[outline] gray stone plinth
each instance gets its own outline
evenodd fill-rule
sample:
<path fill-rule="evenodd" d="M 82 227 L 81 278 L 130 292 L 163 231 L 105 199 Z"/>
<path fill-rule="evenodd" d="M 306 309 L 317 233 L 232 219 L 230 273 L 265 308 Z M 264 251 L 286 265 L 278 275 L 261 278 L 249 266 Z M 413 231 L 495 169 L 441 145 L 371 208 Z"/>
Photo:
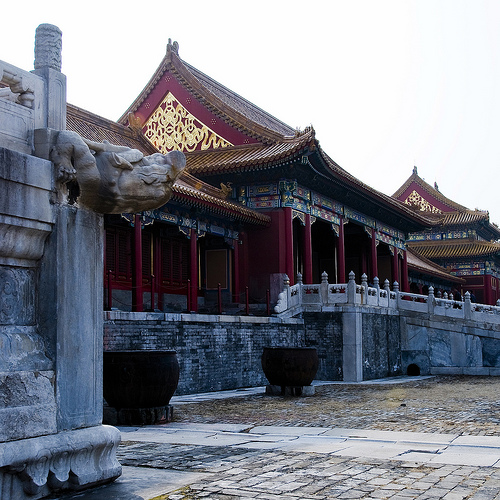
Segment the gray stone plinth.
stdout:
<path fill-rule="evenodd" d="M 311 396 L 315 394 L 315 390 L 314 386 L 288 386 L 266 385 L 266 394 L 269 395 L 292 396 Z"/>
<path fill-rule="evenodd" d="M 124 408 L 117 410 L 111 407 L 107 406 L 104 407 L 103 418 L 104 423 L 111 425 L 149 425 L 162 424 L 170 422 L 173 420 L 173 414 L 174 410 L 172 405 L 166 405 L 166 406 L 143 408 Z"/>
<path fill-rule="evenodd" d="M 0 480 L 2 500 L 33 500 L 47 496 L 52 493 L 67 490 L 79 490 L 112 481 L 121 475 L 121 467 L 116 458 L 116 449 L 121 439 L 119 431 L 112 427 L 99 425 L 92 427 L 4 443 L 0 443 Z"/>

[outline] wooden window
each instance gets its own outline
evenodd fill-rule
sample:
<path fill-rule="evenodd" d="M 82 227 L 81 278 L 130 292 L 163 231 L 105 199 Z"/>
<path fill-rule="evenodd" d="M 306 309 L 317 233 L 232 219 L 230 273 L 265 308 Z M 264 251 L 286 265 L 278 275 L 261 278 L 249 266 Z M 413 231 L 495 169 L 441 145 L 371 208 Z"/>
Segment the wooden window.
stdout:
<path fill-rule="evenodd" d="M 189 265 L 189 251 L 188 242 L 185 238 L 165 237 L 161 237 L 161 273 L 162 285 L 168 287 L 178 287 L 186 283 L 188 279 Z"/>
<path fill-rule="evenodd" d="M 106 272 L 110 270 L 113 272 L 113 281 L 126 281 L 131 280 L 132 273 L 131 236 L 131 232 L 129 228 L 106 227 L 106 245 L 105 268 Z"/>

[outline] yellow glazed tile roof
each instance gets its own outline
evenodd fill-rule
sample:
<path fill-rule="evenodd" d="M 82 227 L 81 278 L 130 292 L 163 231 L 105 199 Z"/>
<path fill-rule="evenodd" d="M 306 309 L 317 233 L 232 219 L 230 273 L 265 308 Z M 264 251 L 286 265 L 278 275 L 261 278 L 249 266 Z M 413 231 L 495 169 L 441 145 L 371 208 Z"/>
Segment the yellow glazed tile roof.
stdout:
<path fill-rule="evenodd" d="M 441 259 L 456 258 L 479 257 L 485 257 L 500 253 L 500 243 L 474 240 L 453 240 L 437 242 L 436 241 L 428 242 L 417 242 L 411 243 L 411 247 L 420 255 L 428 259 Z"/>
<path fill-rule="evenodd" d="M 413 248 L 408 248 L 407 256 L 408 266 L 410 270 L 428 275 L 433 275 L 448 281 L 458 283 L 466 282 L 462 278 L 456 277 L 450 274 L 442 267 L 419 254 Z"/>
<path fill-rule="evenodd" d="M 181 201 L 188 204 L 202 206 L 209 211 L 225 215 L 229 218 L 260 225 L 270 223 L 270 217 L 236 203 L 225 199 L 223 191 L 195 178 L 187 172 L 184 172 L 172 188 L 174 200 Z M 140 134 L 138 134 L 128 127 L 116 123 L 72 105 L 67 106 L 67 129 L 76 132 L 86 139 L 99 142 L 106 140 L 113 144 L 121 145 L 140 150 L 143 154 L 148 155 L 158 152 L 151 143 Z"/>

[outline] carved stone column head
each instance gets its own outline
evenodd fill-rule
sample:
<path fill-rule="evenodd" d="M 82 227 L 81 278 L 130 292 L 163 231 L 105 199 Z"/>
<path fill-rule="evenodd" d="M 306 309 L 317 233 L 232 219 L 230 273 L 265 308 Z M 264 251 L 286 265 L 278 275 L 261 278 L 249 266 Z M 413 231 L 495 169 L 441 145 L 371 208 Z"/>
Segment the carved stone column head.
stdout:
<path fill-rule="evenodd" d="M 61 55 L 62 51 L 62 31 L 56 26 L 49 24 L 40 24 L 36 30 L 35 41 L 35 57 L 34 66 L 35 70 L 48 67 L 60 72 L 62 65 L 62 59 Z"/>

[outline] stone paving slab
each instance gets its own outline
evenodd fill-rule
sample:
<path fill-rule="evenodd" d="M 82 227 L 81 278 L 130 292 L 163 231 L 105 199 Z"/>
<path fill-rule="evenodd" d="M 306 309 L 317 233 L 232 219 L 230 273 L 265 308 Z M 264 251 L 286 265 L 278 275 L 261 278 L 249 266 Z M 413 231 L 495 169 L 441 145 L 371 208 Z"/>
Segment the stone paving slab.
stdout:
<path fill-rule="evenodd" d="M 184 401 L 172 402 L 178 413 L 175 421 L 163 426 L 121 428 L 123 441 L 118 452 L 120 462 L 124 465 L 124 474 L 116 483 L 93 490 L 60 497 L 84 500 L 189 500 L 205 498 L 227 500 L 240 498 L 305 500 L 339 498 L 391 499 L 500 500 L 500 378 L 435 377 L 416 381 L 415 379 L 354 385 L 333 384 L 320 386 L 315 397 L 303 398 L 266 397 L 261 389 L 215 393 L 213 402 L 208 395 L 179 396 Z"/>
<path fill-rule="evenodd" d="M 139 442 L 181 444 L 208 446 L 235 447 L 254 449 L 274 449 L 321 453 L 330 453 L 341 456 L 356 457 L 367 457 L 408 461 L 418 460 L 425 462 L 451 463 L 461 465 L 500 466 L 500 443 L 488 436 L 473 436 L 470 446 L 464 441 L 456 443 L 457 435 L 436 435 L 420 433 L 413 435 L 409 433 L 393 433 L 386 431 L 361 431 L 354 429 L 344 429 L 338 434 L 335 429 L 312 428 L 309 433 L 307 428 L 293 427 L 259 426 L 239 432 L 226 431 L 224 425 L 204 425 L 200 430 L 197 424 L 185 424 L 172 432 L 168 425 L 151 428 L 121 428 L 123 440 L 127 442 Z"/>
<path fill-rule="evenodd" d="M 323 435 L 328 436 L 364 439 L 388 440 L 406 442 L 426 442 L 436 444 L 449 444 L 457 440 L 460 436 L 456 434 L 426 433 L 422 432 L 408 432 L 388 431 L 365 429 L 352 429 L 335 428 L 327 430 Z M 485 439 L 482 437 L 473 442 L 479 442 L 482 438 L 484 442 L 491 442 L 491 437 L 489 436 Z M 472 438 L 478 438 L 478 436 L 469 436 Z"/>
<path fill-rule="evenodd" d="M 254 426 L 248 431 L 254 434 L 267 434 L 284 435 L 295 436 L 318 435 L 325 435 L 329 429 L 322 427 L 301 427 L 285 426 L 287 427 L 279 426 Z"/>

